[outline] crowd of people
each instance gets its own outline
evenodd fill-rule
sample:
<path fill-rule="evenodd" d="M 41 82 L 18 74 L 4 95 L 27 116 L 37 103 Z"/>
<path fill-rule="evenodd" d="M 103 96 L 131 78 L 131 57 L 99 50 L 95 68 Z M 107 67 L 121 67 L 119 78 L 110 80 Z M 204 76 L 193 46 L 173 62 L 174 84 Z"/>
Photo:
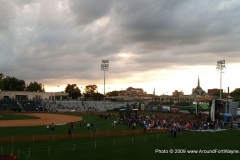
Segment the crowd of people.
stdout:
<path fill-rule="evenodd" d="M 222 125 L 221 121 L 216 124 L 209 121 L 209 115 L 207 114 L 202 114 L 195 116 L 196 115 L 182 114 L 149 114 L 150 115 L 137 114 L 133 116 L 125 117 L 123 121 L 117 121 L 118 117 L 117 117 L 112 113 L 107 113 L 103 114 L 99 114 L 98 116 L 102 119 L 108 121 L 112 126 L 116 126 L 123 122 L 123 124 L 127 126 L 131 129 L 135 129 L 141 127 L 146 134 L 147 129 L 163 129 L 168 130 L 170 134 L 169 135 L 170 138 L 176 138 L 176 132 L 182 130 L 203 130 L 221 128 L 222 130 Z M 86 122 L 86 120 L 84 120 L 79 122 L 79 128 L 85 128 L 88 130 L 95 130 L 97 134 L 98 133 L 100 132 L 100 128 L 99 123 L 95 123 L 91 121 L 90 122 Z M 78 127 L 75 122 L 71 122 L 70 126 L 68 130 L 68 138 L 72 138 L 72 131 L 74 130 Z M 54 124 L 51 124 L 51 129 L 49 125 L 49 129 L 54 130 Z M 93 112 L 91 112 L 89 116 L 93 116 Z"/>
<path fill-rule="evenodd" d="M 201 129 L 210 129 L 212 123 L 208 122 L 208 116 L 207 114 L 203 114 L 196 117 L 192 116 L 194 115 L 178 114 L 167 114 L 163 116 L 161 116 L 152 114 L 150 115 L 138 115 L 134 117 L 129 117 L 124 119 L 123 123 L 129 126 L 129 128 L 135 129 L 138 124 L 146 129 L 164 129 L 175 128 L 178 130 L 189 130 L 196 129 L 194 130 Z M 203 127 L 206 125 L 207 125 L 207 127 Z"/>

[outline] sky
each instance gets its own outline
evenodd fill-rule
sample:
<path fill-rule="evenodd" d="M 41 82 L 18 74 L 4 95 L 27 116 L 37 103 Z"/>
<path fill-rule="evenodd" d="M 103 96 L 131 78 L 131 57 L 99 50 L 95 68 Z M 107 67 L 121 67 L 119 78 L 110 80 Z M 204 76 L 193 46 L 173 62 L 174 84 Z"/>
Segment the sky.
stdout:
<path fill-rule="evenodd" d="M 176 90 L 181 91 L 186 95 L 191 94 L 193 88 L 197 87 L 197 81 L 199 76 L 201 88 L 206 91 L 213 88 L 222 88 L 226 93 L 229 86 L 230 92 L 240 87 L 239 75 L 240 71 L 240 9 L 240 0 L 203 0 L 199 1 L 189 0 L 73 0 L 0 0 L 0 73 L 23 80 L 27 83 L 36 82 L 43 84 L 46 92 L 60 92 L 69 84 L 77 84 L 81 91 L 87 85 L 97 85 L 100 93 L 104 93 L 104 73 L 100 68 L 102 60 L 109 60 L 109 70 L 105 72 L 105 92 L 116 90 L 124 90 L 129 87 L 141 88 L 151 95 L 155 89 L 155 95 L 170 94 Z M 226 66 L 222 74 L 222 83 L 220 83 L 220 71 L 217 71 L 216 66 L 218 60 L 225 60 Z"/>

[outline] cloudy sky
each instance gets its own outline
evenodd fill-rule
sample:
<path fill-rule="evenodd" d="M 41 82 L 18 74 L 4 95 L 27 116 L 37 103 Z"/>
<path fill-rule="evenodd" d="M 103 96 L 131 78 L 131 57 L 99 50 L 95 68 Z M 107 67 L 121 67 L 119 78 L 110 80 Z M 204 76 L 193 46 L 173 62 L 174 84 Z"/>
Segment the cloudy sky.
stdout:
<path fill-rule="evenodd" d="M 0 73 L 30 82 L 36 82 L 44 84 L 45 90 L 50 92 L 63 90 L 66 85 L 76 83 L 80 89 L 87 85 L 97 84 L 99 92 L 103 93 L 104 74 L 100 68 L 102 59 L 109 60 L 109 69 L 106 73 L 106 91 L 126 89 L 128 87 L 142 88 L 149 93 L 153 93 L 154 87 L 157 94 L 170 94 L 175 90 L 182 91 L 186 94 L 190 94 L 193 88 L 197 87 L 197 80 L 199 75 L 201 87 L 205 90 L 213 88 L 220 88 L 220 74 L 216 69 L 217 60 L 226 60 L 226 68 L 222 76 L 222 88 L 226 91 L 229 86 L 231 91 L 240 87 L 239 75 L 240 71 L 240 1 L 236 0 L 203 0 L 199 1 L 193 0 L 68 0 L 0 0 Z"/>

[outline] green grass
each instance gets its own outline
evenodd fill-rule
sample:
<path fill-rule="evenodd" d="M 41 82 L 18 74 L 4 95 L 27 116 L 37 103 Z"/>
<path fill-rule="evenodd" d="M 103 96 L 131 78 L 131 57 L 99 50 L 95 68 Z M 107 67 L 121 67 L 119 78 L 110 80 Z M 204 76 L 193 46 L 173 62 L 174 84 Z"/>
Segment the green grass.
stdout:
<path fill-rule="evenodd" d="M 177 154 L 163 153 L 155 153 L 155 149 L 163 150 L 178 149 L 188 150 L 193 149 L 197 150 L 201 149 L 210 150 L 216 149 L 220 150 L 221 149 L 240 150 L 239 139 L 240 141 L 240 130 L 227 130 L 229 131 L 215 132 L 214 133 L 208 132 L 195 132 L 189 131 L 177 132 L 177 139 L 168 138 L 168 132 L 155 134 L 155 133 L 142 134 L 129 136 L 108 137 L 100 138 L 87 138 L 63 140 L 53 140 L 37 142 L 13 143 L 0 144 L 2 154 L 8 154 L 13 151 L 14 154 L 18 156 L 20 160 L 43 160 L 41 159 L 50 160 L 83 159 L 105 159 L 118 160 L 131 159 L 135 160 L 158 159 L 164 159 L 177 160 L 181 159 L 188 160 L 192 159 L 197 160 L 201 160 L 205 159 L 210 160 L 214 160 L 239 159 L 239 154 L 209 154 L 205 153 L 199 154 L 181 153 Z M 66 135 L 70 124 L 60 126 L 55 126 L 56 130 L 54 131 L 46 131 L 46 126 L 15 127 L 0 127 L 0 137 L 35 135 L 45 135 L 62 134 Z M 121 124 L 114 127 L 111 125 L 111 121 L 119 118 L 116 116 L 109 120 L 100 119 L 98 115 L 81 114 L 82 118 L 87 122 L 92 122 L 95 124 L 99 123 L 101 132 L 107 131 L 124 130 L 131 130 L 125 125 Z M 89 133 L 96 130 L 88 130 L 85 128 L 79 128 L 79 121 L 77 124 L 77 129 L 73 131 L 74 134 Z M 70 113 L 76 116 L 81 116 L 78 114 Z M 136 129 L 142 129 L 139 125 Z M 151 114 L 146 112 L 145 112 L 142 114 Z"/>
<path fill-rule="evenodd" d="M 3 120 L 15 120 L 30 119 L 39 119 L 39 117 L 30 116 L 26 115 L 13 114 L 9 113 L 3 113 L 5 114 L 0 114 L 0 121 Z"/>
<path fill-rule="evenodd" d="M 155 153 L 156 149 L 169 151 L 171 149 L 175 150 L 176 149 L 191 150 L 195 149 L 196 150 L 203 149 L 208 150 L 219 149 L 240 150 L 239 139 L 239 130 L 231 130 L 227 131 L 217 132 L 212 133 L 208 132 L 197 132 L 187 131 L 177 134 L 177 138 L 168 138 L 168 133 L 151 134 L 130 136 L 109 137 L 99 138 L 91 138 L 67 140 L 55 141 L 32 142 L 26 143 L 0 144 L 3 154 L 8 154 L 13 150 L 14 155 L 18 155 L 19 150 L 19 159 L 40 160 L 42 159 L 49 160 L 83 159 L 106 159 L 117 160 L 132 159 L 136 160 L 155 159 L 170 159 L 177 160 L 181 159 L 188 160 L 192 159 L 199 160 L 207 159 L 208 160 L 224 160 L 228 159 L 235 160 L 239 159 L 239 154 L 226 154 L 215 153 L 209 154 L 199 153 L 195 154 L 185 153 L 173 154 L 175 153 Z M 94 147 L 96 142 L 96 148 Z"/>

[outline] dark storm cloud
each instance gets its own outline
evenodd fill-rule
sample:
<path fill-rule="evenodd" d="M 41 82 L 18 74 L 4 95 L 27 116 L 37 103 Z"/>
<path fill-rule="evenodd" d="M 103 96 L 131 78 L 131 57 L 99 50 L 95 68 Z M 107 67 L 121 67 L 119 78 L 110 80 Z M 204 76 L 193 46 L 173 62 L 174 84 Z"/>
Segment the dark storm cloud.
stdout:
<path fill-rule="evenodd" d="M 149 67 L 157 68 L 160 66 L 156 62 L 165 63 L 165 67 L 173 63 L 181 65 L 183 64 L 188 65 L 210 64 L 213 61 L 209 58 L 228 58 L 230 54 L 239 60 L 239 56 L 236 55 L 236 51 L 240 48 L 236 40 L 240 40 L 239 33 L 240 22 L 236 19 L 240 14 L 238 9 L 240 3 L 234 4 L 229 4 L 222 1 L 202 1 L 198 2 L 192 1 L 171 1 L 133 1 L 125 3 L 123 2 L 116 9 L 117 14 L 115 18 L 118 19 L 118 29 L 116 33 L 117 35 L 127 41 L 129 45 L 136 45 L 139 47 L 132 52 L 142 55 L 135 59 L 135 63 L 140 62 L 149 63 Z M 190 57 L 192 61 L 188 61 Z"/>
<path fill-rule="evenodd" d="M 92 22 L 102 17 L 107 15 L 111 8 L 112 0 L 90 1 L 92 0 L 73 0 L 71 1 L 70 2 L 70 8 L 73 13 L 75 16 L 77 22 L 81 25 L 87 24 Z"/>
<path fill-rule="evenodd" d="M 239 21 L 240 11 L 239 9 L 240 5 L 239 1 L 223 1 L 211 0 L 207 1 L 169 0 L 123 0 L 119 1 L 109 0 L 94 1 L 88 0 L 75 0 L 71 1 L 65 0 L 43 0 L 39 1 L 35 0 L 3 1 L 0 7 L 0 65 L 1 71 L 6 75 L 14 76 L 25 79 L 47 79 L 62 78 L 71 79 L 75 78 L 82 79 L 93 79 L 97 80 L 101 78 L 100 64 L 102 59 L 109 59 L 110 63 L 109 78 L 124 77 L 130 76 L 134 73 L 139 73 L 150 70 L 171 68 L 173 66 L 179 66 L 214 65 L 218 59 L 225 59 L 230 63 L 239 61 L 240 19 Z M 127 53 L 126 57 L 120 55 Z"/>
<path fill-rule="evenodd" d="M 118 11 L 119 19 L 121 19 L 121 24 L 119 25 L 133 41 L 138 41 L 149 42 L 149 41 L 168 44 L 194 43 L 198 43 L 212 36 L 217 35 L 225 35 L 226 33 L 230 33 L 229 27 L 231 28 L 235 21 L 232 16 L 237 14 L 235 13 L 231 13 L 231 11 L 222 13 L 222 11 L 214 10 L 216 4 L 205 1 L 198 2 L 196 3 L 192 1 L 178 1 L 179 3 L 175 3 L 172 1 L 153 1 L 153 3 L 149 3 L 149 1 L 133 1 L 136 3 L 129 3 L 120 9 Z"/>

